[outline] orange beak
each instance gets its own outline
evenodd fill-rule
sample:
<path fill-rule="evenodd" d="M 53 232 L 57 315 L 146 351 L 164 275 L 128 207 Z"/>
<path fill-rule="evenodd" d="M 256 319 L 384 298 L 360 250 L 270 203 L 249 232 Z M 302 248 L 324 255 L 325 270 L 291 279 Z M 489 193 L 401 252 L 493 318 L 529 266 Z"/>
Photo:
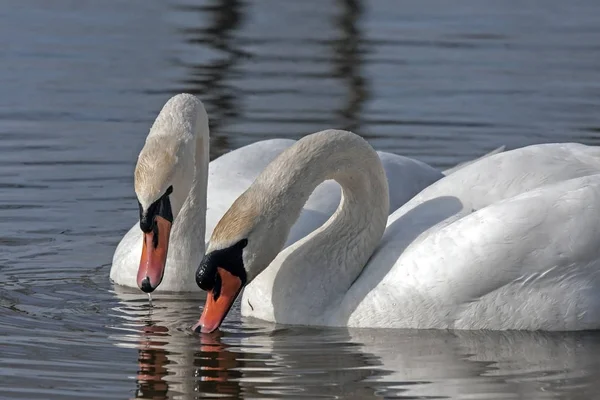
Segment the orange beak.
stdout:
<path fill-rule="evenodd" d="M 137 276 L 137 283 L 141 290 L 148 293 L 154 291 L 159 285 L 163 277 L 166 262 L 170 232 L 172 224 L 166 219 L 160 216 L 155 217 L 156 228 L 152 231 L 144 234 L 142 253 Z"/>
<path fill-rule="evenodd" d="M 220 282 L 220 286 L 208 291 L 205 305 L 201 316 L 198 322 L 192 329 L 197 332 L 210 333 L 218 329 L 242 289 L 242 282 L 240 278 L 232 274 L 228 271 L 221 267 L 217 267 L 217 271 L 218 277 L 217 281 Z"/>

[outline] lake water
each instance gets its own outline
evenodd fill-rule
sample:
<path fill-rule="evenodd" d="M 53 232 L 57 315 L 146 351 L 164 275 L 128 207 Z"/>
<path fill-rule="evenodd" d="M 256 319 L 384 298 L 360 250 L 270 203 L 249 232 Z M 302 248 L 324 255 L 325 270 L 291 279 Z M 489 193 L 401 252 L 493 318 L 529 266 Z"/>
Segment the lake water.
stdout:
<path fill-rule="evenodd" d="M 142 292 L 115 289 L 107 279 L 115 245 L 136 219 L 137 207 L 132 186 L 133 165 L 152 121 L 170 95 L 185 91 L 200 95 L 212 119 L 212 157 L 262 138 L 299 137 L 329 127 L 347 128 L 363 135 L 378 149 L 410 155 L 443 169 L 504 144 L 509 148 L 549 141 L 575 141 L 597 145 L 600 138 L 600 1 L 584 1 L 368 1 L 213 1 L 194 4 L 176 1 L 23 0 L 2 3 L 0 15 L 0 399 L 56 399 L 335 398 L 592 399 L 600 390 L 600 336 L 594 333 L 447 332 L 326 329 L 275 326 L 241 318 L 236 307 L 217 336 L 201 337 L 188 330 L 200 315 L 201 295 L 157 295 L 151 308 Z"/>

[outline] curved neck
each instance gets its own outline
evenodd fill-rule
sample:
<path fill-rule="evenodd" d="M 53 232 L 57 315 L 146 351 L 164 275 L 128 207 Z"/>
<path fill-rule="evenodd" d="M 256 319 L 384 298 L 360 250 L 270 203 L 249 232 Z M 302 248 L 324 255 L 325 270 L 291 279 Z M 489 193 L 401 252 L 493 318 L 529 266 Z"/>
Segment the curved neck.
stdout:
<path fill-rule="evenodd" d="M 298 218 L 303 207 L 310 195 L 319 184 L 328 179 L 335 179 L 342 188 L 342 199 L 336 211 L 325 224 L 278 255 L 258 279 L 272 288 L 272 302 L 277 320 L 301 323 L 303 318 L 319 316 L 345 293 L 359 275 L 378 244 L 385 230 L 389 209 L 388 183 L 380 158 L 370 145 L 359 136 L 345 131 L 327 130 L 305 137 L 270 164 L 252 186 L 253 198 L 263 198 L 260 215 L 267 219 L 260 225 L 267 226 L 272 235 L 281 235 L 280 251 L 290 229 Z"/>
<path fill-rule="evenodd" d="M 177 259 L 179 263 L 187 263 L 192 275 L 205 250 L 205 227 L 207 203 L 207 198 L 206 194 L 208 178 L 209 148 L 209 129 L 207 116 L 198 120 L 195 141 L 195 171 L 190 189 L 174 222 L 171 234 L 171 244 L 168 255 Z"/>

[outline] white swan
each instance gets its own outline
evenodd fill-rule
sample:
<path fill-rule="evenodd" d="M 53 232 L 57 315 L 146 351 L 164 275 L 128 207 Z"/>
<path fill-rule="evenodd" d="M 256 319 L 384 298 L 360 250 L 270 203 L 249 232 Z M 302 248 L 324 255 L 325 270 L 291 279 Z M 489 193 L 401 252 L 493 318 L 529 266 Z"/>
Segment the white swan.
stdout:
<path fill-rule="evenodd" d="M 193 275 L 204 253 L 205 239 L 209 238 L 215 225 L 237 197 L 248 188 L 257 175 L 278 155 L 296 141 L 281 139 L 261 141 L 236 150 L 208 163 L 209 136 L 208 117 L 200 100 L 190 94 L 180 94 L 170 99 L 164 106 L 153 125 L 138 159 L 135 171 L 135 190 L 140 206 L 140 223 L 136 223 L 123 238 L 114 253 L 110 276 L 111 280 L 119 285 L 139 287 L 148 292 L 155 290 L 160 285 L 162 291 L 197 291 Z M 390 201 L 392 210 L 403 204 L 425 187 L 444 176 L 441 172 L 419 161 L 387 153 L 379 153 L 390 180 L 399 184 L 390 184 Z M 286 245 L 292 244 L 322 224 L 335 210 L 340 199 L 340 188 L 335 182 L 329 181 L 320 185 L 310 197 L 287 239 Z"/>
<path fill-rule="evenodd" d="M 196 275 L 198 286 L 209 291 L 202 316 L 194 329 L 209 332 L 217 329 L 243 285 L 248 283 L 241 303 L 242 314 L 278 323 L 359 327 L 560 330 L 600 328 L 600 149 L 576 144 L 537 145 L 503 153 L 477 161 L 432 184 L 388 218 L 387 180 L 379 158 L 367 142 L 349 131 L 323 131 L 303 138 L 275 159 L 242 196 L 238 198 L 216 226 Z M 311 191 L 323 180 L 333 178 L 343 187 L 343 199 L 334 215 L 321 228 L 279 253 L 290 228 Z"/>

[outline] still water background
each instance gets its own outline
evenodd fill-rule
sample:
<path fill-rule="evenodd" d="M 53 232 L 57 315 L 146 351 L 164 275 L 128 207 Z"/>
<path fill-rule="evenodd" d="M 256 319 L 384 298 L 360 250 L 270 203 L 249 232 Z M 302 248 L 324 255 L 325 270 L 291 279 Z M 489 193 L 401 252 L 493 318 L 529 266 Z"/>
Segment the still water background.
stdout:
<path fill-rule="evenodd" d="M 107 281 L 114 246 L 137 218 L 132 182 L 133 164 L 151 123 L 168 96 L 183 91 L 198 94 L 207 105 L 212 124 L 211 157 L 257 140 L 278 137 L 294 138 L 329 127 L 349 128 L 365 136 L 377 148 L 415 157 L 443 169 L 504 144 L 509 148 L 548 141 L 576 141 L 596 145 L 600 136 L 600 3 L 596 1 L 371 1 L 210 1 L 191 3 L 176 1 L 6 0 L 0 2 L 0 390 L 0 399 L 244 398 L 370 398 L 569 399 L 598 398 L 600 387 L 600 336 L 593 333 L 526 333 L 382 331 L 280 327 L 241 319 L 236 308 L 219 335 L 206 339 L 190 333 L 188 327 L 199 317 L 200 296 L 162 295 L 151 308 L 144 296 L 134 291 L 118 291 Z"/>

